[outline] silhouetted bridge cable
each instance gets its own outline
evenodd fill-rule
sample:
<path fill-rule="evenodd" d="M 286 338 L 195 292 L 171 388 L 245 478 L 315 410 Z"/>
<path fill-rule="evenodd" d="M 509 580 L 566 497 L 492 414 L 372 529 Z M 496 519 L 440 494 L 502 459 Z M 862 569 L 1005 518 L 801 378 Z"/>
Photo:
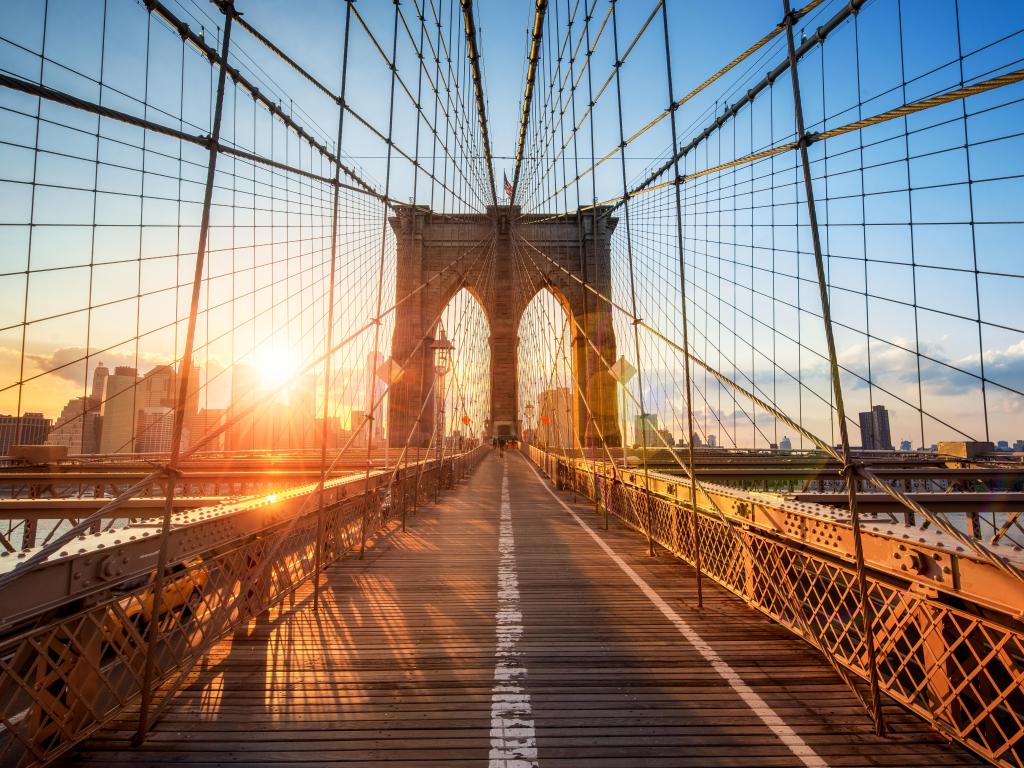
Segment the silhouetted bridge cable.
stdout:
<path fill-rule="evenodd" d="M 667 0 L 540 0 L 524 3 L 524 91 L 512 127 L 512 195 L 498 197 L 491 96 L 514 103 L 489 56 L 491 8 L 466 0 L 338 4 L 299 14 L 224 0 L 114 1 L 0 10 L 1 361 L 0 497 L 0 762 L 18 766 L 87 760 L 257 759 L 248 740 L 277 746 L 258 759 L 387 761 L 442 756 L 445 765 L 650 760 L 654 764 L 845 764 L 867 752 L 886 765 L 974 763 L 1024 766 L 1024 463 L 999 440 L 1021 433 L 1023 329 L 1011 311 L 1024 275 L 1013 257 L 1024 222 L 1020 138 L 1024 17 L 1013 7 L 820 0 L 701 17 Z M 168 742 L 181 721 L 196 721 L 196 741 Z M 242 734 L 223 717 L 233 706 L 254 725 Z M 492 440 L 524 451 L 487 458 Z M 252 673 L 248 659 L 266 657 L 273 669 Z"/>

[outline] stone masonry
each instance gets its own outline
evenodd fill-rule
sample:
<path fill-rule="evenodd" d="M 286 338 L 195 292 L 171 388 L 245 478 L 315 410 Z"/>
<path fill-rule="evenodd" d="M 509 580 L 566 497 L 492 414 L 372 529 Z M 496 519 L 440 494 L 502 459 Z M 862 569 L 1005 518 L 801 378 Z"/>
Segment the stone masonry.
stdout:
<path fill-rule="evenodd" d="M 406 367 L 400 380 L 392 388 L 389 399 L 389 433 L 392 446 L 402 446 L 412 433 L 412 445 L 427 446 L 434 427 L 434 409 L 432 401 L 420 410 L 434 378 L 431 346 L 441 311 L 460 288 L 469 290 L 482 305 L 490 326 L 491 415 L 486 434 L 511 437 L 521 434 L 517 396 L 517 361 L 518 327 L 523 311 L 540 289 L 549 288 L 568 311 L 573 322 L 574 430 L 583 445 L 600 445 L 599 431 L 609 447 L 619 445 L 615 381 L 606 367 L 617 359 L 610 306 L 548 260 L 582 278 L 605 297 L 611 294 L 610 238 L 617 221 L 601 209 L 559 216 L 521 215 L 518 207 L 492 206 L 482 215 L 439 215 L 421 206 L 401 206 L 389 220 L 397 240 L 397 311 L 391 356 Z M 593 348 L 576 326 L 581 327 L 597 349 Z"/>

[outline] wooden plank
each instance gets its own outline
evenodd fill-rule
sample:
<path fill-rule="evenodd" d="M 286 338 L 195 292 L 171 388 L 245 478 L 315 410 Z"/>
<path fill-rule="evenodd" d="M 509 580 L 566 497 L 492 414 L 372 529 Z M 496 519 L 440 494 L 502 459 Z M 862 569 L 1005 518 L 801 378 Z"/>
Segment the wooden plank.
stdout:
<path fill-rule="evenodd" d="M 288 607 L 252 622 L 245 631 L 220 643 L 193 674 L 142 748 L 130 749 L 134 712 L 129 710 L 65 760 L 65 764 L 120 766 L 328 765 L 455 766 L 485 764 L 489 756 L 498 597 L 498 529 L 502 472 L 508 475 L 522 633 L 516 645 L 532 709 L 540 766 L 799 766 L 801 762 L 592 539 L 552 498 L 518 454 L 509 453 L 505 464 L 490 456 L 465 485 L 412 518 L 407 533 L 394 530 L 376 541 L 363 560 L 348 558 L 326 570 L 320 616 L 312 614 L 308 584 Z M 948 743 L 916 717 L 890 704 L 886 709 L 895 734 L 883 740 L 873 736 L 869 719 L 817 652 L 716 586 L 705 582 L 705 608 L 696 610 L 693 570 L 668 556 L 648 557 L 646 541 L 614 523 L 600 535 L 717 653 L 828 766 L 980 765 L 970 753 Z M 588 505 L 574 507 L 595 529 L 601 522 Z"/>

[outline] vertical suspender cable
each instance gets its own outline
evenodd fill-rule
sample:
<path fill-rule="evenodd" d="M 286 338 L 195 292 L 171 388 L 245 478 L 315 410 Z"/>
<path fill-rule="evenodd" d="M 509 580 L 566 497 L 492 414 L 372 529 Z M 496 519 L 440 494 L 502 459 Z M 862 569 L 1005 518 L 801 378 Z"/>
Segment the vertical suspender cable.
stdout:
<path fill-rule="evenodd" d="M 338 161 L 335 165 L 335 183 L 333 187 L 331 233 L 331 262 L 329 276 L 329 291 L 325 347 L 323 409 L 320 440 L 321 466 L 314 569 L 314 612 L 319 610 L 320 584 L 324 529 L 325 486 L 327 474 L 328 417 L 331 391 L 333 334 L 335 307 L 335 287 L 338 257 L 338 223 L 340 196 L 341 157 L 344 122 L 349 51 L 351 13 L 353 0 L 347 0 L 346 5 L 338 123 L 336 150 Z"/>
<path fill-rule="evenodd" d="M 650 555 L 654 555 L 653 524 L 653 510 L 650 489 L 646 418 L 641 353 L 635 283 L 632 237 L 629 212 L 629 200 L 627 196 L 624 205 L 624 219 L 632 319 L 634 348 L 636 359 L 638 398 L 641 431 L 640 440 L 645 485 L 644 503 L 646 512 L 645 525 Z M 613 39 L 615 61 L 614 65 L 617 100 L 617 113 L 621 149 L 620 156 L 621 178 L 623 195 L 628 195 L 628 184 L 625 151 L 626 146 L 623 121 L 621 85 L 620 81 L 622 62 L 619 55 L 617 19 L 617 0 L 611 0 Z"/>
<path fill-rule="evenodd" d="M 594 100 L 593 82 L 591 61 L 593 53 L 590 31 L 590 25 L 593 10 L 597 1 L 586 10 L 584 21 L 586 59 L 583 65 L 585 69 L 587 81 L 587 104 L 592 105 Z M 596 250 L 600 246 L 598 239 L 598 224 L 599 220 L 597 208 L 596 174 L 591 173 L 591 202 L 589 214 L 591 223 L 591 236 Z M 588 121 L 591 167 L 596 163 L 594 121 L 591 113 Z M 608 530 L 610 513 L 609 504 L 602 504 L 604 508 L 604 528 Z M 604 339 L 604 325 L 599 323 L 597 343 L 600 349 Z M 619 436 L 619 440 L 624 460 L 626 434 L 624 428 Z M 612 397 L 613 417 L 617 404 L 617 383 Z M 613 486 L 618 477 L 614 462 L 612 460 Z M 617 430 L 620 418 L 614 418 L 613 430 Z M 584 283 L 584 289 L 586 293 L 590 292 Z M 609 503 L 613 499 L 609 495 Z M 592 106 L 587 108 L 592 111 Z M 605 371 L 600 372 L 605 376 Z"/>
<path fill-rule="evenodd" d="M 386 242 L 387 216 L 388 208 L 387 203 L 383 202 L 376 304 L 374 319 L 374 338 L 372 355 L 367 364 L 371 370 L 367 371 L 368 391 L 368 404 L 366 413 L 367 425 L 367 442 L 364 499 L 360 539 L 360 558 L 364 556 L 366 540 L 369 506 L 376 496 L 370 496 L 369 489 L 374 431 L 375 409 L 376 369 L 380 343 L 380 333 Z M 397 70 L 396 64 L 399 16 L 399 0 L 394 0 L 393 42 L 390 62 L 391 78 L 389 101 L 389 117 L 387 139 L 387 151 L 384 196 L 386 202 L 390 194 L 391 171 L 393 152 L 393 140 L 395 89 Z"/>
<path fill-rule="evenodd" d="M 574 340 L 578 335 L 583 348 L 583 382 L 580 395 L 583 399 L 588 413 L 581 446 L 584 459 L 588 459 L 587 451 L 599 435 L 603 444 L 603 434 L 596 424 L 592 408 L 587 405 L 591 398 L 591 354 L 586 342 L 586 330 L 590 321 L 589 292 L 583 287 L 582 292 L 583 317 L 582 328 L 574 330 Z M 576 223 L 579 271 L 585 286 L 588 282 L 587 255 L 585 250 L 586 242 L 583 231 L 584 221 L 580 203 L 580 191 L 577 185 L 575 219 Z M 567 36 L 569 53 L 569 80 L 573 84 L 570 91 L 570 105 L 573 127 L 577 121 L 575 102 L 576 83 L 575 78 L 575 57 L 572 45 L 572 27 L 575 16 L 574 8 L 568 20 Z M 588 457 L 592 462 L 592 474 L 593 492 L 596 514 L 600 514 L 600 497 L 596 464 L 596 455 Z M 578 131 L 572 131 L 574 174 L 577 178 L 580 172 L 579 165 Z M 566 188 L 563 198 L 567 216 L 568 214 L 568 193 Z M 590 242 L 596 245 L 596 227 Z M 569 0 L 566 0 L 566 8 L 569 12 Z M 584 7 L 585 15 L 588 10 Z"/>
<path fill-rule="evenodd" d="M 843 465 L 842 472 L 847 482 L 849 503 L 854 542 L 858 589 L 864 621 L 865 644 L 868 664 L 872 714 L 877 736 L 886 733 L 881 705 L 874 632 L 875 618 L 866 576 L 860 518 L 857 503 L 857 490 L 858 474 L 857 467 L 851 462 L 849 437 L 830 309 L 829 295 L 825 274 L 808 151 L 808 135 L 805 130 L 799 83 L 798 69 L 793 28 L 795 17 L 790 8 L 789 0 L 783 0 L 787 46 L 793 95 L 798 147 L 809 219 L 830 369 L 840 434 Z"/>
<path fill-rule="evenodd" d="M 676 183 L 672 185 L 675 193 L 676 231 L 677 235 L 681 301 L 687 419 L 687 460 L 690 476 L 691 529 L 698 607 L 703 607 L 702 576 L 699 517 L 697 507 L 697 489 L 694 453 L 693 394 L 690 357 L 686 279 L 686 263 L 681 198 L 681 177 L 679 171 L 678 138 L 676 120 L 676 110 L 670 108 L 670 122 Z M 667 16 L 667 2 L 663 2 L 662 7 L 663 30 L 669 104 L 675 104 L 670 53 L 670 40 Z"/>
<path fill-rule="evenodd" d="M 169 546 L 169 532 L 178 472 L 176 467 L 180 454 L 185 411 L 188 399 L 199 302 L 203 278 L 223 108 L 233 12 L 231 0 L 226 1 L 225 22 L 213 123 L 209 143 L 209 155 L 192 287 L 190 308 L 183 353 L 181 359 L 177 398 L 174 413 L 169 460 L 166 470 L 167 490 L 161 527 L 161 536 L 153 587 L 153 598 L 147 635 L 147 646 L 142 684 L 142 698 L 138 726 L 134 741 L 137 745 L 144 740 L 149 727 L 148 716 L 152 700 L 157 646 L 160 641 L 159 619 Z"/>

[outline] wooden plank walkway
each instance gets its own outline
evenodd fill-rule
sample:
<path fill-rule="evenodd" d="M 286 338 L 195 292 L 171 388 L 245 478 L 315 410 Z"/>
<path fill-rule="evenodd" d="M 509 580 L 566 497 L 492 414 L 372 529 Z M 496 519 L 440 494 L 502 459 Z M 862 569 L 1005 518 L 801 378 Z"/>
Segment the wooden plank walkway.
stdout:
<path fill-rule="evenodd" d="M 696 610 L 692 569 L 667 556 L 649 557 L 645 540 L 619 526 L 603 532 L 591 506 L 575 505 L 575 519 L 520 454 L 509 452 L 505 460 L 490 455 L 463 486 L 411 519 L 407 533 L 395 530 L 379 538 L 363 560 L 347 558 L 328 569 L 320 616 L 312 614 L 309 588 L 286 610 L 252 623 L 246 632 L 222 642 L 171 705 L 142 748 L 131 749 L 132 713 L 105 729 L 64 762 L 69 765 L 137 766 L 307 765 L 474 766 L 944 766 L 980 764 L 970 753 L 948 744 L 915 717 L 892 705 L 886 710 L 895 734 L 881 740 L 872 735 L 869 720 L 818 653 L 714 585 L 705 583 L 705 609 Z M 502 478 L 509 488 L 502 527 Z M 666 612 L 686 622 L 687 639 Z"/>

